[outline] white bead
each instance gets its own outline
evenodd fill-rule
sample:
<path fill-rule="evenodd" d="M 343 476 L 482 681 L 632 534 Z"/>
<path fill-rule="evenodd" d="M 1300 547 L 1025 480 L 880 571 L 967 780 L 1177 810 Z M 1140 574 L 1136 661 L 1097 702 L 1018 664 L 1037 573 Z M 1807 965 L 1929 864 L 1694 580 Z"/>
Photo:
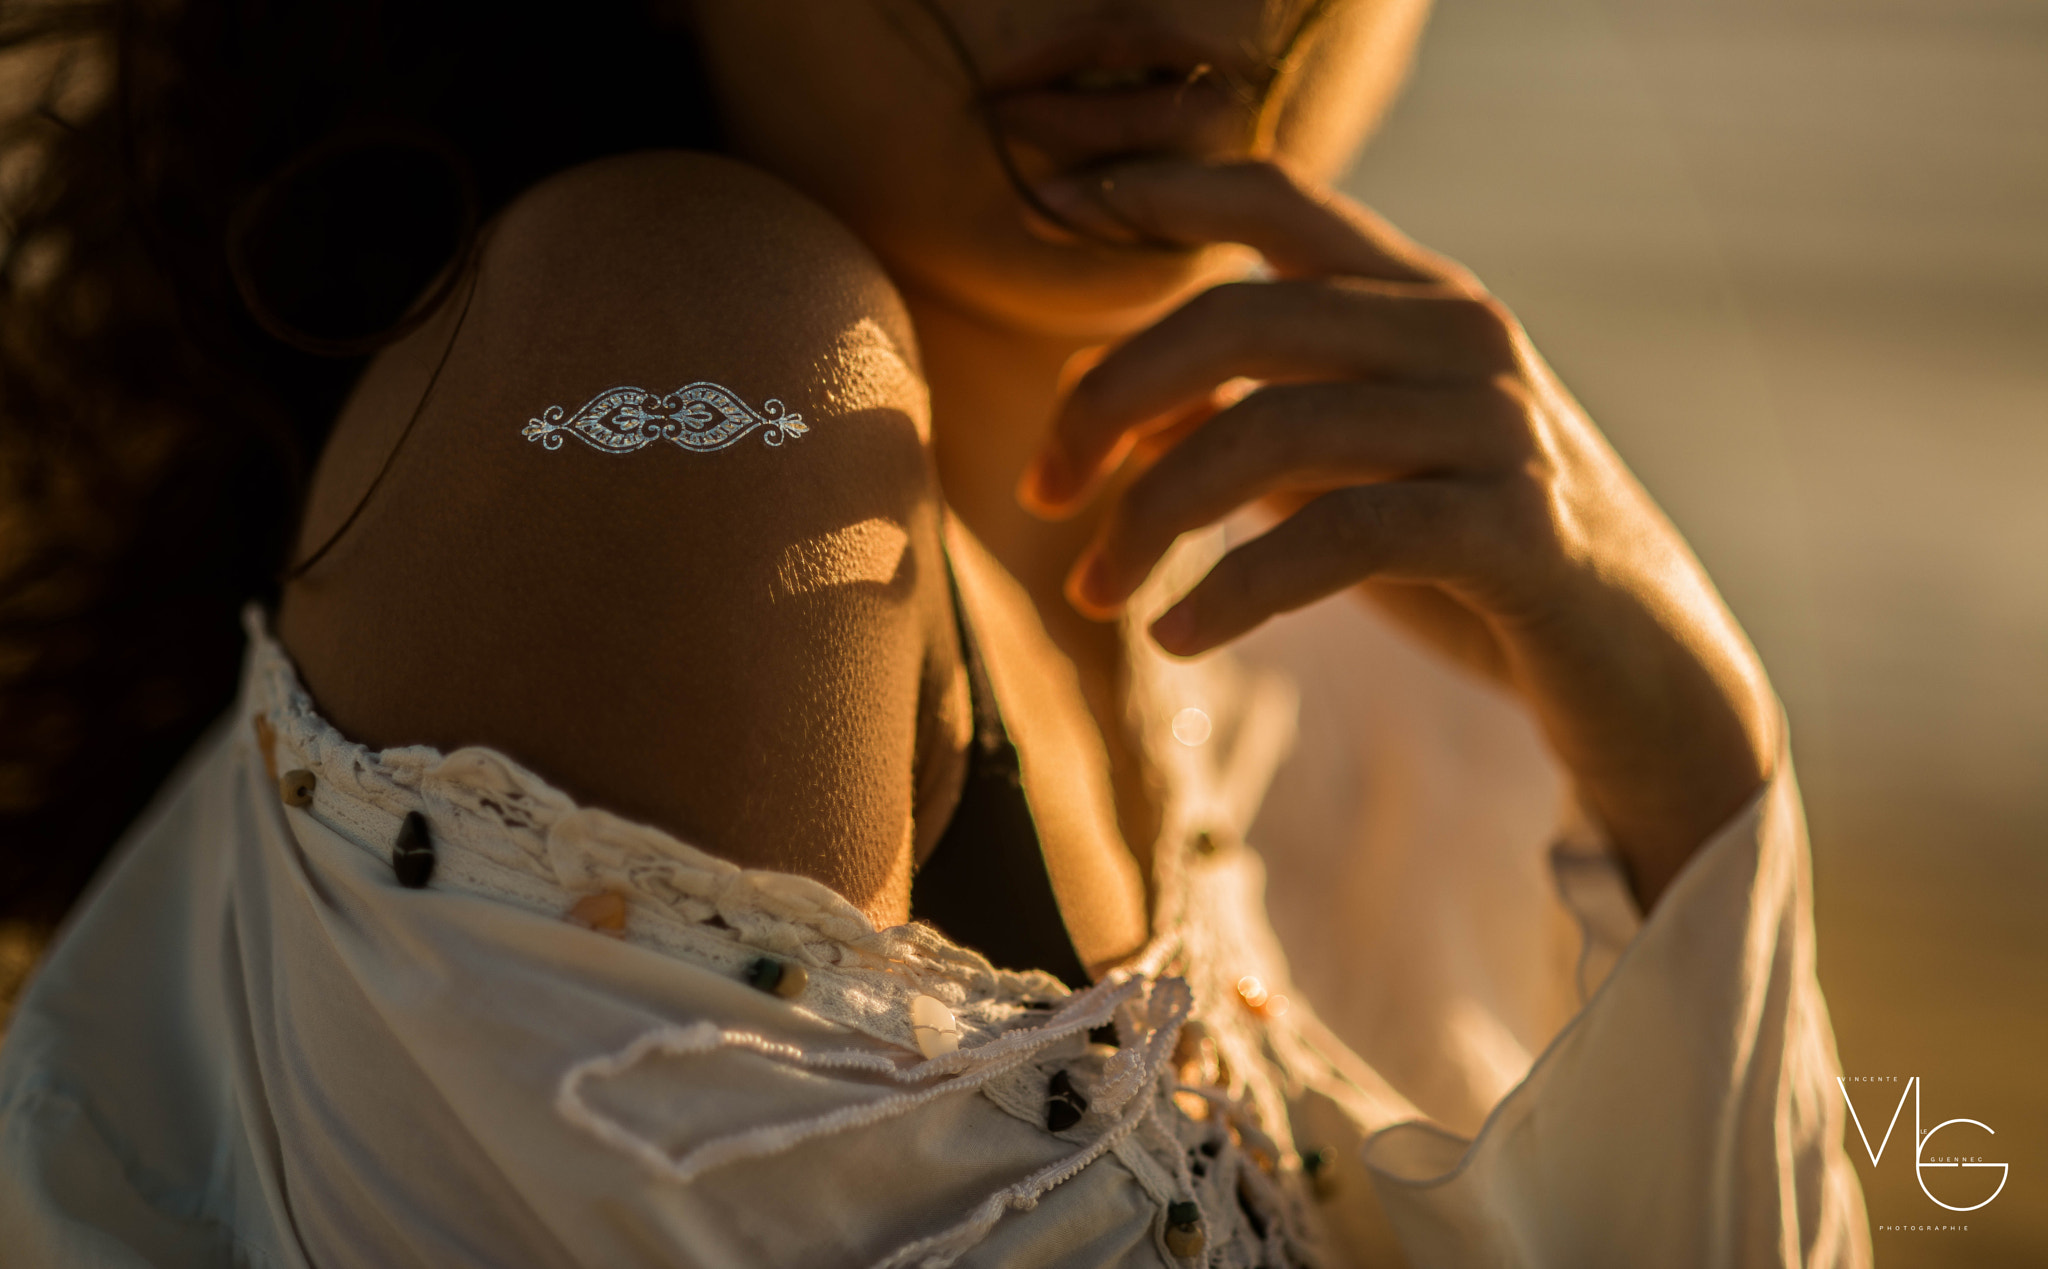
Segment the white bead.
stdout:
<path fill-rule="evenodd" d="M 951 1010 L 942 1002 L 930 996 L 921 994 L 913 998 L 909 1007 L 914 1038 L 921 1053 L 929 1060 L 958 1049 L 961 1039 L 961 1032 L 957 1020 Z"/>
<path fill-rule="evenodd" d="M 1191 747 L 1199 746 L 1209 740 L 1212 730 L 1212 723 L 1208 714 L 1198 707 L 1190 706 L 1180 710 L 1172 717 L 1171 728 L 1176 739 L 1184 745 Z"/>

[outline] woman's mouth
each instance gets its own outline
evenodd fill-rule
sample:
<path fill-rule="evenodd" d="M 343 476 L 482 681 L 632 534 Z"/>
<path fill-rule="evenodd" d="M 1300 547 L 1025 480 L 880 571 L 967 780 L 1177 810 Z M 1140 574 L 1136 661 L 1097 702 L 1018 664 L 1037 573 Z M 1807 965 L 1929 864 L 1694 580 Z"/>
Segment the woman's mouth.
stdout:
<path fill-rule="evenodd" d="M 1265 76 L 1240 56 L 1164 31 L 1108 28 L 1074 31 L 991 75 L 986 100 L 1005 139 L 1040 153 L 1058 171 L 1113 158 L 1166 154 L 1189 157 L 1218 157 L 1247 148 Z"/>
<path fill-rule="evenodd" d="M 1093 67 L 1076 71 L 1047 86 L 1055 90 L 1066 92 L 1110 92 L 1189 84 L 1207 73 L 1212 69 L 1203 62 L 1184 72 L 1179 67 L 1161 65 L 1119 68 Z"/>

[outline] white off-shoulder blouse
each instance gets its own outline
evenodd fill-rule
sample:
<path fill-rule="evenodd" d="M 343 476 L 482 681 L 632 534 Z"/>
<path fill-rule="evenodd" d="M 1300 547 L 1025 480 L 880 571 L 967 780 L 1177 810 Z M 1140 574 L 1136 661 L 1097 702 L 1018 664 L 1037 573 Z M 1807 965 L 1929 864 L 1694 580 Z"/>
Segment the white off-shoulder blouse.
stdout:
<path fill-rule="evenodd" d="M 662 833 L 573 802 L 508 756 L 487 749 L 366 751 L 323 721 L 255 611 L 241 695 L 114 857 L 22 998 L 0 1056 L 0 1260 L 35 1266 L 804 1266 L 1572 1266 L 1866 1265 L 1871 1257 L 1861 1195 L 1843 1149 L 1833 1036 L 1815 974 L 1806 841 L 1790 766 L 1700 850 L 1645 922 L 1516 706 L 1404 643 L 1350 599 L 1328 602 L 1193 663 L 1159 655 L 1141 630 L 1222 548 L 1220 530 L 1184 538 L 1125 618 L 1130 717 L 1166 789 L 1151 943 L 1133 965 L 1078 993 L 1045 974 L 1006 972 L 919 924 L 883 930 L 816 881 L 735 867 Z M 415 814 L 435 855 L 427 885 L 401 885 L 392 852 Z"/>

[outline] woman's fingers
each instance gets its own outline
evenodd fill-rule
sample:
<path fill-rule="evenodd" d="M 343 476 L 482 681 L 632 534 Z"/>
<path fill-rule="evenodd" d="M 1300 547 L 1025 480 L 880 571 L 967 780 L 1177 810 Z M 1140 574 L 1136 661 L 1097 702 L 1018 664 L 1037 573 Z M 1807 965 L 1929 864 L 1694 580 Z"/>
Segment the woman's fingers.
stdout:
<path fill-rule="evenodd" d="M 1365 208 L 1327 190 L 1311 186 L 1271 162 L 1251 160 L 1214 162 L 1155 160 L 1119 164 L 1098 172 L 1057 178 L 1035 187 L 1042 200 L 1076 225 L 1114 241 L 1187 247 L 1229 241 L 1254 248 L 1282 276 L 1345 275 L 1408 282 L 1464 281 L 1463 271 L 1415 244 Z"/>
<path fill-rule="evenodd" d="M 1228 380 L 1391 379 L 1414 383 L 1482 381 L 1517 368 L 1518 349 L 1513 322 L 1494 301 L 1435 286 L 1338 279 L 1229 284 L 1210 289 L 1109 353 L 1074 385 L 1054 417 L 1052 434 L 1027 483 L 1033 503 L 1049 513 L 1078 506 L 1136 439 L 1157 428 Z"/>
<path fill-rule="evenodd" d="M 1126 488 L 1108 511 L 1094 547 L 1077 563 L 1067 588 L 1069 600 L 1088 616 L 1108 617 L 1128 598 L 1179 535 L 1204 526 L 1263 496 L 1283 490 L 1314 491 L 1420 475 L 1468 474 L 1504 470 L 1527 460 L 1533 449 L 1527 405 L 1518 382 L 1502 375 L 1489 383 L 1438 389 L 1344 382 L 1268 386 L 1210 419 L 1166 453 Z"/>
<path fill-rule="evenodd" d="M 1350 487 L 1323 494 L 1271 530 L 1226 554 L 1193 590 L 1152 624 L 1151 634 L 1166 651 L 1188 657 L 1228 642 L 1276 615 L 1302 607 L 1375 575 L 1395 580 L 1456 580 L 1482 566 L 1476 505 L 1485 495 L 1479 486 L 1453 480 L 1419 480 Z"/>
<path fill-rule="evenodd" d="M 1131 482 L 1129 505 L 1111 509 L 1100 538 L 1104 576 L 1076 605 L 1100 613 L 1127 594 L 1177 531 L 1217 517 L 1249 496 L 1293 513 L 1264 535 L 1236 548 L 1151 628 L 1167 651 L 1191 656 L 1232 640 L 1271 617 L 1368 580 L 1438 644 L 1514 681 L 1628 862 L 1646 909 L 1694 850 L 1775 769 L 1777 711 L 1760 664 L 1695 560 L 1507 315 L 1464 270 L 1417 247 L 1363 208 L 1264 163 L 1129 163 L 1042 191 L 1047 203 L 1107 241 L 1183 250 L 1214 242 L 1241 243 L 1262 253 L 1281 281 L 1217 289 L 1113 352 L 1078 383 L 1061 410 L 1045 460 L 1051 503 L 1071 506 L 1134 445 L 1161 455 Z M 1336 424 L 1336 411 L 1307 405 L 1262 431 L 1229 410 L 1203 422 L 1188 407 L 1234 376 L 1288 385 L 1355 380 L 1370 388 L 1451 391 L 1504 378 L 1519 385 L 1526 455 L 1491 473 L 1456 456 L 1432 464 L 1426 442 L 1456 443 L 1383 414 Z"/>

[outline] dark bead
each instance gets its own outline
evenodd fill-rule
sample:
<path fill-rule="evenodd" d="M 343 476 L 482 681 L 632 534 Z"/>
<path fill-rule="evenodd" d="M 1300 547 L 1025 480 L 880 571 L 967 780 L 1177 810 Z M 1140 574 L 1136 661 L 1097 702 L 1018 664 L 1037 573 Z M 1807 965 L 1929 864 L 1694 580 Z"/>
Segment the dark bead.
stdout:
<path fill-rule="evenodd" d="M 1206 1245 L 1206 1237 L 1201 1224 L 1201 1210 L 1195 1202 L 1183 1200 L 1170 1204 L 1167 1210 L 1167 1225 L 1165 1231 L 1165 1242 L 1170 1254 L 1179 1259 L 1189 1259 L 1201 1254 Z"/>
<path fill-rule="evenodd" d="M 312 804 L 317 780 L 311 771 L 303 769 L 295 769 L 285 773 L 278 781 L 281 799 L 285 804 L 304 809 Z"/>
<path fill-rule="evenodd" d="M 777 995 L 787 999 L 794 999 L 802 994 L 808 982 L 808 971 L 801 965 L 794 963 L 787 963 L 784 968 L 784 972 L 775 989 Z"/>
<path fill-rule="evenodd" d="M 1088 1101 L 1074 1087 L 1067 1070 L 1055 1071 L 1049 1081 L 1046 1121 L 1048 1129 L 1053 1132 L 1062 1132 L 1075 1126 L 1087 1111 Z"/>
<path fill-rule="evenodd" d="M 808 982 L 808 973 L 802 966 L 765 956 L 750 961 L 745 972 L 745 980 L 756 989 L 785 998 L 795 998 L 803 992 Z"/>
<path fill-rule="evenodd" d="M 424 816 L 417 811 L 407 812 L 399 829 L 392 853 L 392 862 L 397 879 L 402 886 L 413 889 L 426 888 L 435 867 L 435 852 Z"/>
<path fill-rule="evenodd" d="M 1078 1124 L 1084 1113 L 1070 1102 L 1056 1098 L 1048 1101 L 1046 1120 L 1048 1130 L 1056 1133 L 1065 1131 Z"/>
<path fill-rule="evenodd" d="M 776 959 L 764 956 L 751 961 L 746 968 L 745 979 L 750 986 L 765 992 L 773 993 L 780 982 L 783 972 L 783 963 Z"/>
<path fill-rule="evenodd" d="M 1311 1183 L 1312 1190 L 1319 1199 L 1328 1198 L 1337 1191 L 1337 1180 L 1334 1167 L 1336 1160 L 1334 1152 L 1326 1147 L 1303 1152 L 1302 1159 L 1303 1170 Z"/>

